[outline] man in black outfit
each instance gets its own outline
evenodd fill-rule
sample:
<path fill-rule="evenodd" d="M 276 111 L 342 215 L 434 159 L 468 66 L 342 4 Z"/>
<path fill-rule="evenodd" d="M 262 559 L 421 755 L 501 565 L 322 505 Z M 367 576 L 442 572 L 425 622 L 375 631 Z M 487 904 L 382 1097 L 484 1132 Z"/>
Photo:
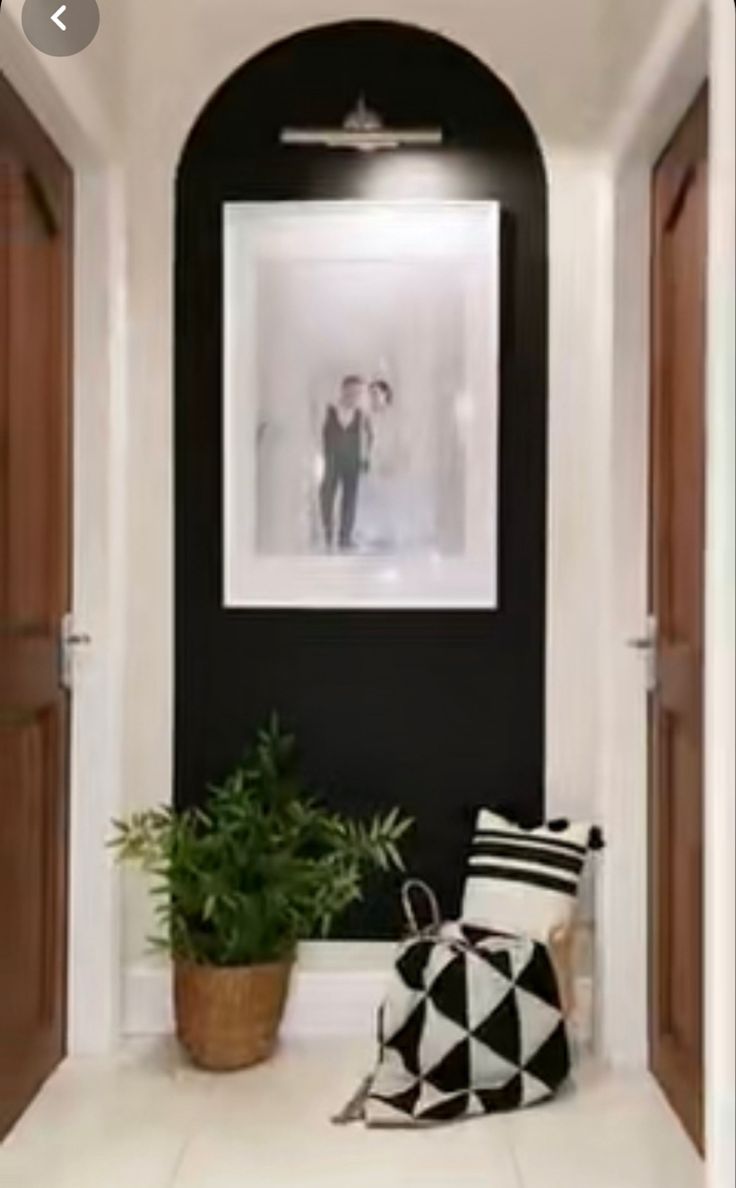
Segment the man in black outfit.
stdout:
<path fill-rule="evenodd" d="M 340 492 L 340 505 L 338 547 L 341 551 L 348 551 L 353 546 L 353 533 L 356 517 L 361 471 L 364 465 L 364 444 L 368 436 L 367 419 L 360 406 L 365 382 L 359 377 L 352 374 L 343 380 L 338 401 L 328 405 L 323 428 L 324 475 L 320 490 L 321 515 L 326 544 L 331 549 L 334 544 L 335 500 Z"/>

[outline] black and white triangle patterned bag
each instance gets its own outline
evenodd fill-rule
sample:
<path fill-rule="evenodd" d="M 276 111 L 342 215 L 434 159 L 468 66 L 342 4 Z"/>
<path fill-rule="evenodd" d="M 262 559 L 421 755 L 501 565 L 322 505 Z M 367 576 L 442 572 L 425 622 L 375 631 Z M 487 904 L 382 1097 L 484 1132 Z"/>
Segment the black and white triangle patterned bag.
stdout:
<path fill-rule="evenodd" d="M 433 904 L 434 923 L 420 932 L 411 907 L 411 890 L 423 884 L 411 883 L 405 890 L 405 904 L 413 935 L 398 949 L 388 993 L 379 1015 L 379 1058 L 376 1070 L 336 1122 L 346 1122 L 361 1118 L 370 1126 L 402 1126 L 429 1125 L 526 1107 L 552 1097 L 567 1079 L 570 1069 L 569 1045 L 554 971 L 546 947 L 527 937 L 506 935 L 462 923 L 441 924 L 432 892 L 423 888 Z"/>

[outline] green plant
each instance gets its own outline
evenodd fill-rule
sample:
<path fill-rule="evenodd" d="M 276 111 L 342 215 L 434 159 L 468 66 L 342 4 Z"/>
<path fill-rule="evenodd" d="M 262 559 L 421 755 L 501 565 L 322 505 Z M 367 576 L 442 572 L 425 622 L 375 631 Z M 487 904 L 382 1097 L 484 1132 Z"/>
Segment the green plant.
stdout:
<path fill-rule="evenodd" d="M 128 820 L 115 822 L 111 845 L 120 860 L 136 863 L 155 880 L 152 888 L 161 934 L 151 942 L 177 958 L 218 966 L 242 966 L 288 959 L 299 940 L 318 934 L 327 936 L 336 917 L 361 896 L 362 879 L 370 867 L 385 871 L 404 868 L 398 844 L 412 823 L 396 809 L 364 825 L 329 811 L 303 792 L 296 759 L 294 738 L 281 732 L 276 717 L 258 734 L 253 748 L 220 787 L 211 787 L 205 806 L 180 812 L 164 807 L 132 815 Z"/>

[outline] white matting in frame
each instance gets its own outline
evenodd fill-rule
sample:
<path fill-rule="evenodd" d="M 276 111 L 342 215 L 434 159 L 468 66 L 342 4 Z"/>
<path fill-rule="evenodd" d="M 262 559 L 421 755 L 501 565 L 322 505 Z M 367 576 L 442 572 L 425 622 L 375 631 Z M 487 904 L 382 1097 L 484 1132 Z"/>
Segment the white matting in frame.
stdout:
<path fill-rule="evenodd" d="M 224 205 L 224 600 L 227 607 L 380 608 L 493 608 L 497 604 L 500 210 L 495 202 L 342 202 L 234 203 Z"/>

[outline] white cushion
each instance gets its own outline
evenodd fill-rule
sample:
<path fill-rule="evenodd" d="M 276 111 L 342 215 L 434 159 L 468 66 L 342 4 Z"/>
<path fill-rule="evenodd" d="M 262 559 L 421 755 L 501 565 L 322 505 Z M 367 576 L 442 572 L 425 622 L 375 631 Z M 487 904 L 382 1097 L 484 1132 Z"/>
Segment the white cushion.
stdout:
<path fill-rule="evenodd" d="M 484 808 L 478 815 L 466 880 L 462 915 L 463 921 L 510 933 L 525 935 L 547 944 L 552 932 L 571 923 L 591 838 L 591 828 L 588 824 L 563 822 L 559 827 L 547 825 L 531 830 L 524 829 Z"/>

